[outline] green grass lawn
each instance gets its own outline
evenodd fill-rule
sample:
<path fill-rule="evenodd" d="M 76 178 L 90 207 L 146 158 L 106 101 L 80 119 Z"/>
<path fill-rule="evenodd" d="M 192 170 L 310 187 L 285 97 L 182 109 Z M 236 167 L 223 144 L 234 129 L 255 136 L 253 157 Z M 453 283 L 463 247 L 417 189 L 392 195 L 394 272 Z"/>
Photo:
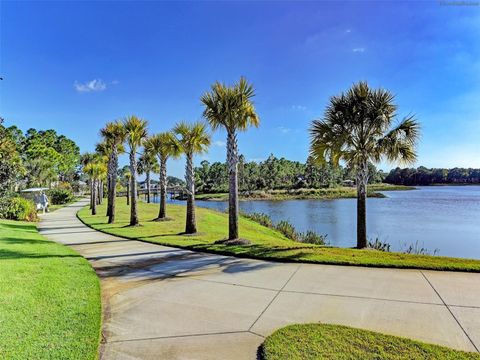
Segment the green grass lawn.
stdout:
<path fill-rule="evenodd" d="M 240 200 L 278 200 L 301 199 L 323 199 L 327 200 L 331 199 L 348 198 L 356 198 L 357 195 L 355 187 L 347 187 L 340 186 L 332 188 L 308 189 L 274 190 L 262 191 L 253 191 L 247 196 L 240 194 Z M 415 187 L 385 184 L 381 184 L 373 184 L 368 186 L 368 197 L 386 197 L 379 191 L 388 191 L 411 190 Z M 197 194 L 195 198 L 199 200 L 222 201 L 228 201 L 228 193 L 206 193 L 204 194 Z"/>
<path fill-rule="evenodd" d="M 194 236 L 183 235 L 185 220 L 185 206 L 169 204 L 167 208 L 167 214 L 174 220 L 163 222 L 151 221 L 158 215 L 158 204 L 147 204 L 139 201 L 139 216 L 142 226 L 138 227 L 128 227 L 130 210 L 124 198 L 117 198 L 117 222 L 109 225 L 105 216 L 106 208 L 106 203 L 100 205 L 96 216 L 90 215 L 90 210 L 86 207 L 80 210 L 79 217 L 83 222 L 95 229 L 119 236 L 161 244 L 184 248 L 237 256 L 273 260 L 329 264 L 383 267 L 433 269 L 437 270 L 470 271 L 480 272 L 480 260 L 463 259 L 434 256 L 383 252 L 375 250 L 359 250 L 347 248 L 339 248 L 307 244 L 291 241 L 275 230 L 262 226 L 251 220 L 244 218 L 240 218 L 240 236 L 251 241 L 251 245 L 238 246 L 218 244 L 214 241 L 225 239 L 228 233 L 228 215 L 208 209 L 197 207 L 197 225 L 199 234 Z"/>
<path fill-rule="evenodd" d="M 0 220 L 0 359 L 96 359 L 100 336 L 101 316 L 100 288 L 97 276 L 87 261 L 68 247 L 47 240 L 38 233 L 35 223 Z"/>
<path fill-rule="evenodd" d="M 480 354 L 459 351 L 436 345 L 428 344 L 399 337 L 387 335 L 375 332 L 336 325 L 318 324 L 306 324 L 302 325 L 293 325 L 277 330 L 265 340 L 262 351 L 265 360 L 308 360 L 312 359 L 359 360 L 370 360 L 374 359 L 391 360 L 417 360 L 424 359 L 434 360 L 438 359 L 447 360 L 467 360 L 480 359 Z"/>

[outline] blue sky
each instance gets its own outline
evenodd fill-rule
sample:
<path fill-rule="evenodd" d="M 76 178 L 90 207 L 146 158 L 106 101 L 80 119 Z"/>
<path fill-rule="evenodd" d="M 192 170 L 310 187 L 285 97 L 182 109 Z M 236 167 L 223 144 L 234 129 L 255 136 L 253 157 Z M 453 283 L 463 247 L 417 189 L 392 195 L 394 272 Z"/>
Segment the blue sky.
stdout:
<path fill-rule="evenodd" d="M 0 115 L 6 119 L 8 125 L 14 124 L 25 130 L 29 128 L 53 128 L 75 140 L 83 151 L 91 151 L 98 140 L 98 131 L 107 121 L 134 114 L 149 120 L 151 133 L 170 129 L 178 120 L 199 120 L 203 111 L 198 97 L 216 80 L 231 83 L 243 75 L 255 84 L 257 91 L 256 104 L 262 126 L 239 136 L 240 151 L 250 160 L 263 160 L 271 154 L 304 162 L 308 151 L 308 128 L 311 120 L 321 116 L 329 97 L 347 89 L 354 81 L 367 80 L 371 85 L 383 87 L 395 92 L 400 115 L 415 113 L 422 124 L 423 131 L 418 164 L 430 167 L 480 167 L 480 6 L 456 6 L 426 1 L 397 3 L 392 1 L 314 2 L 41 2 L 4 2 L 0 3 L 0 72 L 4 79 L 0 84 Z M 225 159 L 225 133 L 215 132 L 210 152 L 197 160 L 221 161 Z M 179 161 L 169 166 L 174 175 L 183 176 L 183 163 Z M 381 168 L 388 169 L 395 165 L 382 164 Z"/>

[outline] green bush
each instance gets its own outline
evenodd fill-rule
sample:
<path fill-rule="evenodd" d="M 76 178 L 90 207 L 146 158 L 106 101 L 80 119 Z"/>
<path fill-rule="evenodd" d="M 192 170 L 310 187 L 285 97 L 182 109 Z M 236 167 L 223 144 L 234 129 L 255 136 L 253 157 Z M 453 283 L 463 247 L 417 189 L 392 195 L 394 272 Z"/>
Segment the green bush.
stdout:
<path fill-rule="evenodd" d="M 386 252 L 390 252 L 391 245 L 387 242 L 385 242 L 381 241 L 378 237 L 373 240 L 368 241 L 368 248 L 369 248 L 380 251 Z"/>
<path fill-rule="evenodd" d="M 0 203 L 0 218 L 8 219 L 12 220 L 31 221 L 37 221 L 37 212 L 34 203 L 30 200 L 17 196 L 2 199 Z"/>
<path fill-rule="evenodd" d="M 309 230 L 307 232 L 298 234 L 299 236 L 299 241 L 306 243 L 314 244 L 319 245 L 326 245 L 327 243 L 326 239 L 326 235 L 317 234 L 316 232 Z"/>
<path fill-rule="evenodd" d="M 318 234 L 310 230 L 304 233 L 297 232 L 294 226 L 287 221 L 281 221 L 275 226 L 270 216 L 266 214 L 262 213 L 245 213 L 241 212 L 241 215 L 244 217 L 254 221 L 264 226 L 275 229 L 280 232 L 284 235 L 289 239 L 295 241 L 312 244 L 321 245 L 327 245 L 326 235 Z"/>
<path fill-rule="evenodd" d="M 47 193 L 49 200 L 52 205 L 59 205 L 66 204 L 74 200 L 74 196 L 72 192 L 72 191 L 66 188 L 56 188 L 49 190 Z"/>
<path fill-rule="evenodd" d="M 271 228 L 273 227 L 273 223 L 271 217 L 263 213 L 255 213 L 257 212 L 251 213 L 245 213 L 241 213 L 242 216 L 254 221 L 264 226 Z"/>
<path fill-rule="evenodd" d="M 282 220 L 275 227 L 275 229 L 282 233 L 284 235 L 288 238 L 292 240 L 297 241 L 299 240 L 299 235 L 295 230 L 294 226 L 290 223 L 288 221 Z"/>

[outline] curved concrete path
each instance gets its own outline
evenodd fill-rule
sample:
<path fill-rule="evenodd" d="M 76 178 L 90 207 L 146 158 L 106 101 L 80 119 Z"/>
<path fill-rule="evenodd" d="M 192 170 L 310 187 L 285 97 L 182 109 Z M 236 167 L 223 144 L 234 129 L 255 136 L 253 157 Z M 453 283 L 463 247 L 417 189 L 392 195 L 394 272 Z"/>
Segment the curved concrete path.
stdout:
<path fill-rule="evenodd" d="M 88 202 L 80 202 L 44 216 L 39 227 L 42 234 L 48 238 L 72 247 L 90 261 L 101 280 L 105 316 L 103 330 L 102 359 L 256 359 L 258 347 L 273 330 L 292 323 L 321 322 L 341 324 L 398 335 L 469 351 L 477 351 L 480 347 L 480 274 L 315 265 L 284 264 L 199 253 L 119 238 L 91 230 L 76 219 L 76 212 Z"/>

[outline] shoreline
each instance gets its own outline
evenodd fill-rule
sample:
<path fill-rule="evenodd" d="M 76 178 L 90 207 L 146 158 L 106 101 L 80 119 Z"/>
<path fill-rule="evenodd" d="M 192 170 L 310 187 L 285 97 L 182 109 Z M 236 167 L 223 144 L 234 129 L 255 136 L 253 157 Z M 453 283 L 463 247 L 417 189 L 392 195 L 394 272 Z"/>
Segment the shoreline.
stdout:
<path fill-rule="evenodd" d="M 296 200 L 325 200 L 348 199 L 357 198 L 356 187 L 337 187 L 335 188 L 305 189 L 284 190 L 252 191 L 249 195 L 239 194 L 239 201 L 273 201 Z M 383 198 L 387 197 L 382 191 L 400 191 L 415 190 L 417 187 L 410 186 L 383 184 L 372 184 L 367 188 L 368 192 L 367 197 L 372 198 Z M 228 193 L 206 193 L 202 194 L 196 194 L 195 199 L 202 201 L 228 201 Z"/>

